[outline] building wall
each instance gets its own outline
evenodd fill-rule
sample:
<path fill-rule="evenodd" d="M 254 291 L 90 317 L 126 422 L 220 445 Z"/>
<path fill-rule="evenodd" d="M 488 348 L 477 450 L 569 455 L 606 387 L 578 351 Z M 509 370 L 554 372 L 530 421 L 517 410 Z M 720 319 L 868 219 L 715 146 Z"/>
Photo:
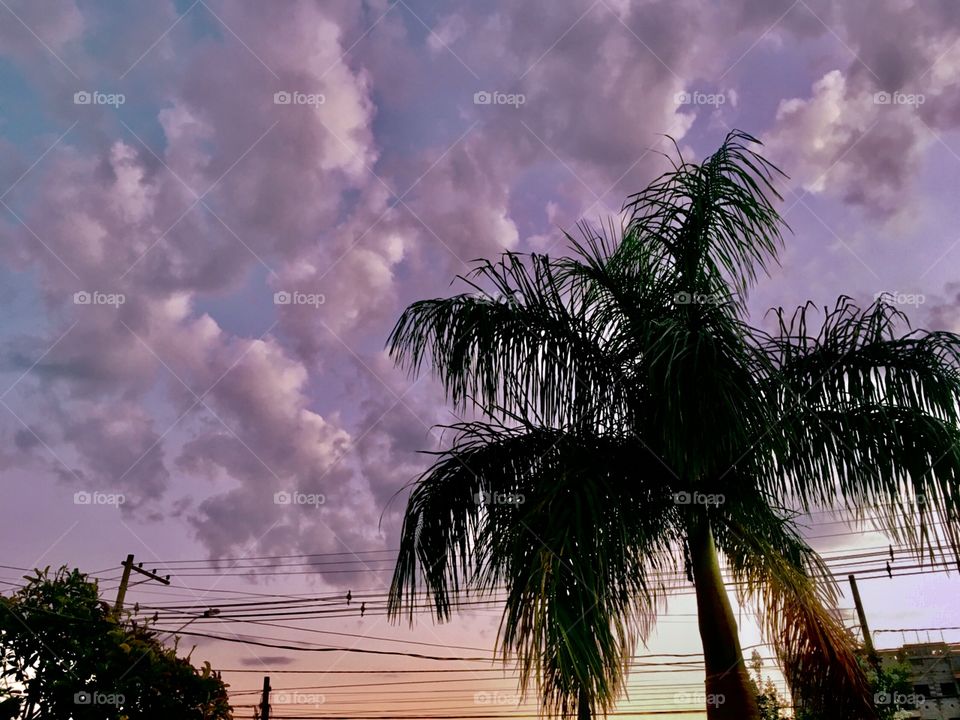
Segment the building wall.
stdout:
<path fill-rule="evenodd" d="M 882 651 L 878 654 L 884 664 L 903 663 L 911 668 L 910 680 L 913 687 L 913 694 L 918 702 L 915 708 L 904 716 L 924 720 L 960 720 L 960 646 L 939 642 L 905 645 L 898 650 Z"/>

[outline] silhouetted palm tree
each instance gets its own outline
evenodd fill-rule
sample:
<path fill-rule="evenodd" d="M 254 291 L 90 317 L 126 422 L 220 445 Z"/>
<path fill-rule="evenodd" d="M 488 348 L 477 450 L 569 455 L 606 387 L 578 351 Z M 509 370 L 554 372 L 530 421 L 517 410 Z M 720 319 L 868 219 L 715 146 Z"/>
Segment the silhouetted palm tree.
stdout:
<path fill-rule="evenodd" d="M 583 718 L 610 710 L 623 690 L 631 656 L 687 573 L 695 587 L 706 672 L 706 697 L 724 696 L 725 703 L 708 703 L 709 718 L 759 718 L 720 568 L 721 556 L 742 600 L 754 602 L 795 696 L 826 719 L 876 717 L 851 638 L 836 617 L 837 588 L 822 560 L 797 531 L 794 509 L 831 508 L 866 516 L 910 548 L 957 546 L 960 502 L 960 336 L 942 332 L 902 334 L 904 316 L 882 298 L 863 311 L 842 296 L 814 331 L 810 306 L 775 314 L 774 333 L 749 325 L 744 299 L 756 276 L 776 260 L 783 224 L 769 198 L 778 170 L 751 149 L 755 139 L 736 131 L 703 164 L 680 163 L 626 203 L 623 227 L 601 234 L 585 226 L 569 257 L 505 254 L 499 263 L 481 262 L 468 280 L 471 293 L 411 304 L 392 331 L 388 349 L 414 374 L 429 362 L 455 407 L 478 411 L 482 420 L 456 423 L 454 441 L 415 484 L 406 512 L 389 605 L 393 618 L 413 608 L 421 581 L 440 620 L 448 619 L 462 587 L 488 593 L 505 587 L 506 605 L 498 644 L 505 655 L 518 658 L 523 690 L 533 679 L 546 712 Z"/>

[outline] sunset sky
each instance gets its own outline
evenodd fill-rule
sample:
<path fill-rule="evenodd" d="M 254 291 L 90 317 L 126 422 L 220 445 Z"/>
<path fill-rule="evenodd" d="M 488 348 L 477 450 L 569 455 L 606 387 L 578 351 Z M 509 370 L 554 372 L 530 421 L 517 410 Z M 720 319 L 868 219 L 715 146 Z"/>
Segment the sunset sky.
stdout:
<path fill-rule="evenodd" d="M 468 607 L 453 625 L 438 628 L 423 614 L 413 629 L 384 622 L 383 599 L 408 485 L 443 438 L 434 426 L 455 421 L 430 377 L 412 381 L 384 354 L 384 340 L 402 309 L 413 300 L 460 291 L 449 283 L 476 259 L 507 251 L 564 253 L 563 229 L 616 217 L 625 197 L 671 167 L 663 152 L 701 160 L 735 127 L 763 139 L 765 155 L 787 172 L 778 208 L 791 227 L 779 267 L 761 280 L 748 302 L 759 325 L 769 307 L 832 303 L 843 293 L 866 305 L 887 291 L 919 327 L 960 331 L 960 4 L 947 0 L 577 0 L 570 2 L 491 0 L 0 0 L 0 456 L 3 466 L 0 512 L 0 587 L 11 591 L 27 567 L 67 564 L 98 574 L 110 599 L 127 553 L 173 580 L 133 587 L 127 605 L 182 605 L 184 620 L 223 603 L 322 595 L 327 616 L 280 620 L 287 628 L 216 619 L 193 622 L 187 631 L 314 648 L 321 645 L 459 657 L 492 656 L 498 616 L 497 603 Z M 297 688 L 279 717 L 516 714 L 516 682 L 491 663 L 284 649 L 184 636 L 196 659 L 247 672 L 224 673 L 235 691 L 257 691 L 266 673 L 276 689 Z M 622 717 L 642 717 L 640 710 L 682 711 L 702 704 L 700 645 L 689 586 L 672 604 L 633 675 Z M 861 589 L 873 629 L 956 627 L 956 576 L 914 572 L 915 560 L 898 556 L 902 576 L 862 580 Z M 863 548 L 887 551 L 888 541 L 819 513 L 807 520 L 816 547 L 838 562 Z M 463 673 L 322 674 L 331 670 L 425 670 L 466 668 Z M 762 642 L 747 613 L 742 615 L 743 644 Z M 900 644 L 902 633 L 877 634 L 881 647 Z M 250 579 L 251 565 L 279 565 L 266 576 Z M 238 706 L 259 701 L 252 692 L 233 697 Z"/>

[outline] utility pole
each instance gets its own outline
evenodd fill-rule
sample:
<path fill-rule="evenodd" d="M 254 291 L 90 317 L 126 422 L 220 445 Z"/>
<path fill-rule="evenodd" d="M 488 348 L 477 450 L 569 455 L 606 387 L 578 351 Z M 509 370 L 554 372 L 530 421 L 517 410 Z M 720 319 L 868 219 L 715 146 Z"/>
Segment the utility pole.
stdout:
<path fill-rule="evenodd" d="M 114 607 L 114 614 L 119 615 L 122 609 L 125 596 L 130 576 L 131 568 L 133 565 L 134 555 L 130 553 L 122 564 L 124 569 L 118 590 L 116 600 Z"/>
<path fill-rule="evenodd" d="M 263 681 L 262 698 L 260 708 L 260 720 L 270 720 L 270 706 L 269 702 L 271 690 L 269 676 L 264 676 Z"/>
<path fill-rule="evenodd" d="M 166 585 L 170 584 L 169 575 L 162 577 L 158 575 L 153 571 L 144 570 L 141 562 L 138 566 L 134 564 L 134 555 L 130 553 L 122 564 L 123 568 L 123 572 L 118 589 L 114 609 L 114 615 L 119 616 L 123 608 L 124 601 L 129 582 L 131 571 L 134 571 L 160 583 Z"/>
<path fill-rule="evenodd" d="M 863 638 L 864 646 L 870 661 L 875 667 L 879 667 L 879 658 L 876 653 L 867 621 L 865 612 L 854 574 L 848 576 Z"/>

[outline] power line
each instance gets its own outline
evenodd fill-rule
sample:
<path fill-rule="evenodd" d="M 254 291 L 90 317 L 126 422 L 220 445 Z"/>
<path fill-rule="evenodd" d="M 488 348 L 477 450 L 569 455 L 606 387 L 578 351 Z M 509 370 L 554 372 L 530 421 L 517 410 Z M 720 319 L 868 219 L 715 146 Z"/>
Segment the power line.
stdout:
<path fill-rule="evenodd" d="M 392 572 L 392 567 L 375 568 L 367 566 L 350 570 L 278 570 L 278 568 L 295 568 L 312 567 L 313 563 L 289 563 L 278 565 L 262 565 L 236 566 L 223 569 L 217 572 L 205 572 L 217 568 L 189 568 L 190 572 L 178 572 L 179 577 L 257 577 L 309 575 L 354 574 Z M 860 557 L 866 557 L 870 554 L 852 554 L 849 550 L 835 556 L 830 556 L 828 552 L 818 553 L 828 561 L 835 561 Z M 896 548 L 901 552 L 914 552 L 911 548 L 900 547 Z M 874 554 L 882 554 L 888 548 L 878 548 Z M 672 573 L 670 577 L 679 577 L 678 573 Z M 657 577 L 667 577 L 665 573 Z M 863 533 L 851 533 L 857 535 Z"/>
<path fill-rule="evenodd" d="M 873 630 L 874 633 L 893 633 L 916 632 L 932 632 L 953 631 L 960 630 L 960 626 L 944 626 L 940 627 L 903 628 L 895 629 L 881 629 Z"/>
<path fill-rule="evenodd" d="M 231 619 L 288 618 L 300 617 L 304 619 L 330 617 L 354 617 L 358 612 L 347 608 L 341 599 L 335 607 L 329 604 L 336 598 L 321 596 L 314 597 L 267 601 L 227 603 L 217 605 L 224 610 L 219 620 Z M 887 571 L 888 561 L 885 556 L 879 556 L 873 563 L 853 562 L 828 562 L 830 569 L 858 574 L 865 579 L 883 578 L 887 576 L 898 577 L 945 572 L 950 572 L 954 566 L 952 562 L 943 560 L 926 561 L 921 563 L 892 563 Z M 462 593 L 454 598 L 454 607 L 488 607 L 501 604 L 506 600 L 506 595 L 499 593 L 487 596 L 480 595 L 475 599 L 464 599 Z M 355 597 L 366 603 L 366 615 L 381 616 L 386 614 L 387 595 L 380 593 L 358 593 Z M 159 613 L 181 613 L 205 609 L 210 604 L 168 605 L 154 605 L 144 604 L 141 609 L 155 611 Z M 672 586 L 663 588 L 667 594 L 680 595 L 693 593 L 690 588 L 679 587 L 680 575 L 669 578 Z M 431 603 L 426 601 L 414 604 L 410 610 L 432 612 L 436 609 Z M 729 579 L 724 583 L 728 586 L 736 585 L 735 581 Z M 327 607 L 315 607 L 320 603 Z"/>
<path fill-rule="evenodd" d="M 311 553 L 302 553 L 250 556 L 158 560 L 155 564 L 170 567 L 177 565 L 192 565 L 199 564 L 214 567 L 220 564 L 266 560 L 279 560 L 303 558 L 324 558 L 353 557 L 358 559 L 351 561 L 339 561 L 340 564 L 351 562 L 359 563 L 366 562 L 361 556 L 385 554 L 390 557 L 370 560 L 370 562 L 393 560 L 400 548 L 385 548 L 351 551 Z M 852 512 L 845 508 L 803 511 L 784 509 L 786 513 L 797 512 L 796 516 L 791 518 L 791 522 L 798 522 L 821 515 L 839 515 Z M 815 521 L 813 525 L 858 524 L 867 521 L 883 519 L 872 515 L 852 516 L 848 518 L 825 521 Z M 862 509 L 876 509 L 890 507 L 897 504 L 896 502 L 868 504 Z M 808 536 L 808 540 L 820 537 L 834 537 L 835 535 L 827 536 Z M 862 535 L 858 532 L 849 532 L 842 535 Z"/>
<path fill-rule="evenodd" d="M 396 651 L 365 649 L 349 647 L 325 646 L 317 646 L 305 647 L 276 643 L 269 643 L 259 639 L 253 639 L 257 636 L 240 636 L 230 637 L 192 631 L 180 631 L 176 634 L 214 639 L 223 641 L 281 649 L 310 652 L 340 652 L 389 656 L 400 656 L 426 660 L 487 662 L 495 658 L 489 657 L 460 657 L 438 656 L 416 653 Z"/>
<path fill-rule="evenodd" d="M 855 559 L 884 558 L 889 551 L 889 547 L 879 547 L 861 552 L 843 552 L 833 555 L 825 553 L 821 554 L 828 565 L 837 564 L 841 562 Z M 343 592 L 292 598 L 292 601 L 324 602 L 338 600 L 343 597 Z M 681 579 L 685 577 L 682 573 L 676 572 L 674 573 L 659 573 L 651 575 L 651 579 Z M 258 575 L 315 574 L 310 572 L 298 573 L 287 573 L 262 573 Z M 901 553 L 910 552 L 907 548 L 899 547 L 895 550 Z M 228 573 L 213 573 L 214 577 L 228 575 Z M 250 573 L 237 573 L 238 576 L 247 577 Z M 268 603 L 250 602 L 249 605 L 264 604 Z M 430 595 L 430 592 L 422 591 L 418 594 Z M 375 596 L 368 593 L 363 596 L 369 598 Z M 497 586 L 498 589 L 502 589 L 506 586 Z M 242 603 L 234 603 L 238 606 Z M 264 567 L 269 569 L 269 565 Z"/>

